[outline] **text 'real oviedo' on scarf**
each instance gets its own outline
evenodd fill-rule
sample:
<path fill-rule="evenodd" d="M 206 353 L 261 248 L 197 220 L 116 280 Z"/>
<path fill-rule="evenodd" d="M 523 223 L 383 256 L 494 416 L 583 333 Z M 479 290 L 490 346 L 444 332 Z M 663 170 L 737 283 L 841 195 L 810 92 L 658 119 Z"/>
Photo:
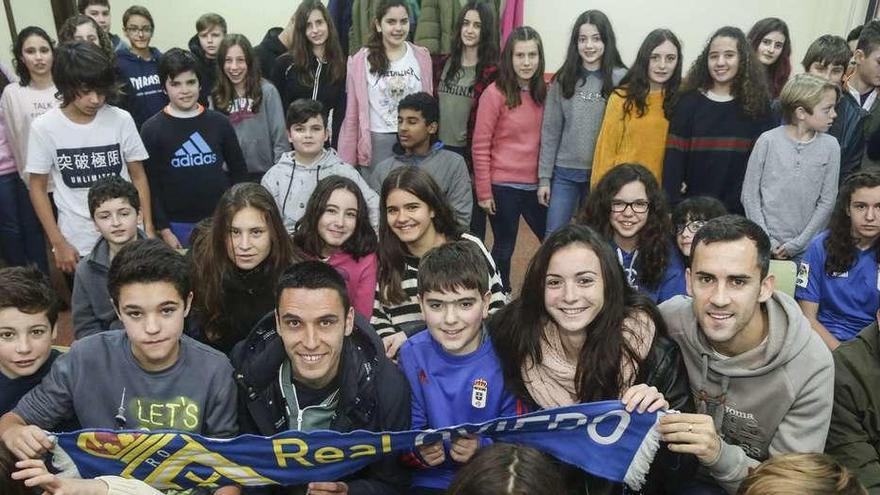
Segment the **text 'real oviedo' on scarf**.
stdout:
<path fill-rule="evenodd" d="M 642 486 L 659 444 L 659 436 L 654 427 L 662 413 L 627 413 L 619 401 L 605 401 L 543 410 L 521 416 L 434 430 L 378 433 L 362 431 L 343 433 L 328 431 L 302 432 L 290 431 L 267 437 L 244 435 L 230 439 L 214 439 L 178 431 L 136 431 L 86 430 L 57 434 L 52 463 L 65 476 L 91 478 L 102 475 L 115 475 L 139 479 L 160 490 L 182 490 L 199 486 L 209 488 L 234 484 L 245 486 L 276 485 L 298 485 L 314 481 L 340 480 L 387 455 L 399 455 L 411 452 L 420 445 L 453 438 L 462 434 L 477 434 L 496 441 L 528 445 L 597 476 L 626 484 L 636 490 Z"/>

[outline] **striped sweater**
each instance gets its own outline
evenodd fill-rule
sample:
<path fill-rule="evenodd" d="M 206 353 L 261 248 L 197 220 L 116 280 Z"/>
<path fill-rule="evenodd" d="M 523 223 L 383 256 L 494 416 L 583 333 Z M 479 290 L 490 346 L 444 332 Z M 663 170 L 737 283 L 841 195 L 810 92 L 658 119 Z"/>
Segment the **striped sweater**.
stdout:
<path fill-rule="evenodd" d="M 401 285 L 407 297 L 405 302 L 395 305 L 385 305 L 379 300 L 380 289 L 377 282 L 371 323 L 381 338 L 401 331 L 410 336 L 426 328 L 418 299 L 418 286 L 417 282 L 419 258 L 407 256 Z M 460 238 L 475 242 L 484 254 L 491 268 L 490 279 L 490 301 L 489 314 L 493 313 L 505 305 L 508 301 L 507 295 L 503 291 L 500 275 L 490 254 L 483 244 L 477 237 L 464 233 Z"/>
<path fill-rule="evenodd" d="M 774 126 L 770 118 L 755 119 L 745 115 L 737 101 L 718 102 L 710 99 L 699 91 L 682 94 L 670 120 L 663 171 L 663 186 L 672 204 L 676 204 L 686 197 L 699 196 L 712 196 L 722 201 L 730 213 L 743 214 L 744 210 L 740 201 L 741 190 L 749 155 L 755 141 L 760 134 Z"/>

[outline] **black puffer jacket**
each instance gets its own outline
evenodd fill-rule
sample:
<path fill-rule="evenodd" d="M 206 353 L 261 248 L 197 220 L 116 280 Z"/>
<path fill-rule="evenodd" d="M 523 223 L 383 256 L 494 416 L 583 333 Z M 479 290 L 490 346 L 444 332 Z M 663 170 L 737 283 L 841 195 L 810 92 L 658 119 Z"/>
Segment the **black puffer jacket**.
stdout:
<path fill-rule="evenodd" d="M 191 336 L 228 355 L 236 344 L 246 338 L 256 323 L 268 312 L 273 310 L 275 301 L 274 285 L 278 277 L 268 269 L 267 262 L 249 271 L 233 269 L 230 274 L 223 282 L 224 298 L 222 310 L 215 314 L 209 324 L 209 316 L 200 311 L 194 312 L 193 327 Z M 222 335 L 219 339 L 208 338 L 208 333 Z"/>
<path fill-rule="evenodd" d="M 339 379 L 340 397 L 336 416 L 331 425 L 332 430 L 342 432 L 357 430 L 380 431 L 403 431 L 411 429 L 411 392 L 406 378 L 386 356 L 381 341 L 366 319 L 356 315 L 355 327 L 351 335 L 344 339 Z M 277 378 L 279 370 L 286 355 L 282 341 L 276 330 L 274 312 L 270 312 L 261 319 L 245 340 L 236 345 L 230 356 L 239 390 L 239 420 L 241 432 L 268 436 L 287 430 L 288 419 Z M 351 495 L 372 495 L 404 493 L 409 484 L 409 474 L 394 455 L 385 458 L 342 480 L 326 480 L 347 482 Z M 248 490 L 248 493 L 297 493 L 297 486 L 285 489 L 276 487 L 261 492 Z"/>

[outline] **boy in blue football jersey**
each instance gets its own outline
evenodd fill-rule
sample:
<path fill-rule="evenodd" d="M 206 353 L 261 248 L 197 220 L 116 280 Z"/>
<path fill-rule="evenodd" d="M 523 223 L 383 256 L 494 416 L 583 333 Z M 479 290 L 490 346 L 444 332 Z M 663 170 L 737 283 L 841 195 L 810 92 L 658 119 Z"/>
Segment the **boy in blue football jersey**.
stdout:
<path fill-rule="evenodd" d="M 407 340 L 400 350 L 399 363 L 412 388 L 412 429 L 442 428 L 463 423 L 478 423 L 500 417 L 523 413 L 520 403 L 505 387 L 501 367 L 483 323 L 488 313 L 490 297 L 485 257 L 472 242 L 454 241 L 431 250 L 421 259 L 418 276 L 419 298 L 428 331 L 419 333 Z M 459 466 L 468 461 L 484 442 L 476 435 L 455 437 L 451 442 L 438 442 L 418 447 L 419 465 L 427 468 L 414 473 L 412 493 L 444 493 Z"/>

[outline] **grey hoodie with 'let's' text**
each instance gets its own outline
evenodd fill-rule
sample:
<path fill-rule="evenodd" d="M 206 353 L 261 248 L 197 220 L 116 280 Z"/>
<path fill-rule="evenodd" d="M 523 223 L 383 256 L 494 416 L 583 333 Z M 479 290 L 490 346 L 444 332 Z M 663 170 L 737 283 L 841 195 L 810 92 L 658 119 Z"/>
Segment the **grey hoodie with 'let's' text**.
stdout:
<path fill-rule="evenodd" d="M 720 456 L 713 464 L 703 467 L 704 473 L 729 492 L 734 493 L 751 468 L 772 456 L 783 453 L 823 452 L 830 421 L 833 402 L 834 368 L 831 353 L 811 327 L 794 299 L 780 292 L 776 292 L 759 309 L 765 312 L 768 329 L 766 340 L 756 347 L 737 356 L 725 357 L 715 352 L 699 327 L 692 298 L 678 295 L 659 306 L 671 337 L 678 343 L 688 372 L 690 384 L 698 413 L 710 415 L 722 439 Z"/>

